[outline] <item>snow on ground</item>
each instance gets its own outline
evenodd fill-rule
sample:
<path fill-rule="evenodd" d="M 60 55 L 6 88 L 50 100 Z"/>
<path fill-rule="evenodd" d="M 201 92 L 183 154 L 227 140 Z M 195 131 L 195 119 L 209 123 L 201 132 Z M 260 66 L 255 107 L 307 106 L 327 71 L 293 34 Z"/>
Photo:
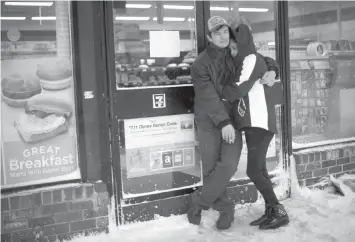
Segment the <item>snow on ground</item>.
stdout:
<path fill-rule="evenodd" d="M 87 237 L 75 238 L 72 242 L 94 242 L 98 241 L 111 242 L 215 242 L 272 242 L 276 241 L 285 242 L 351 242 L 355 241 L 355 191 L 354 186 L 353 191 L 349 185 L 355 185 L 349 181 L 354 180 L 355 176 L 345 176 L 335 181 L 341 188 L 346 196 L 335 195 L 330 188 L 323 190 L 310 190 L 307 188 L 299 188 L 293 178 L 292 187 L 293 190 L 292 197 L 283 201 L 282 202 L 288 210 L 290 218 L 290 224 L 277 230 L 267 231 L 260 231 L 258 228 L 249 226 L 249 222 L 261 215 L 265 206 L 259 203 L 255 204 L 249 204 L 236 207 L 235 218 L 233 225 L 229 230 L 222 232 L 216 230 L 214 223 L 219 215 L 214 211 L 209 211 L 203 212 L 203 221 L 201 226 L 193 226 L 188 223 L 185 215 L 162 218 L 149 222 L 132 224 L 113 229 L 109 234 Z"/>

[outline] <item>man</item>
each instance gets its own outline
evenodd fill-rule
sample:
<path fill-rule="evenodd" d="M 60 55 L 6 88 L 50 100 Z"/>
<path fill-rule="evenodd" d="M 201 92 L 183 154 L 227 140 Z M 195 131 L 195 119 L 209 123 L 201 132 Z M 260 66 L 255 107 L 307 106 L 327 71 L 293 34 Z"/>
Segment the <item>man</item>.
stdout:
<path fill-rule="evenodd" d="M 215 16 L 208 19 L 208 28 L 209 32 L 207 36 L 209 42 L 208 46 L 196 59 L 191 68 L 191 74 L 194 86 L 195 94 L 195 103 L 194 109 L 199 147 L 203 168 L 203 179 L 204 183 L 201 190 L 197 192 L 193 195 L 192 205 L 187 214 L 189 222 L 198 226 L 201 221 L 201 212 L 212 207 L 220 213 L 216 226 L 219 229 L 229 229 L 234 219 L 234 205 L 228 196 L 226 188 L 231 178 L 237 169 L 242 147 L 242 141 L 241 134 L 235 130 L 235 125 L 231 116 L 231 107 L 228 103 L 221 100 L 221 96 L 223 87 L 222 82 L 225 78 L 232 78 L 236 71 L 234 62 L 229 48 L 230 34 L 230 29 L 228 23 L 221 17 Z M 270 58 L 264 57 L 270 71 L 265 74 L 265 82 L 272 81 L 271 79 L 277 75 L 273 72 L 277 71 L 276 63 Z"/>

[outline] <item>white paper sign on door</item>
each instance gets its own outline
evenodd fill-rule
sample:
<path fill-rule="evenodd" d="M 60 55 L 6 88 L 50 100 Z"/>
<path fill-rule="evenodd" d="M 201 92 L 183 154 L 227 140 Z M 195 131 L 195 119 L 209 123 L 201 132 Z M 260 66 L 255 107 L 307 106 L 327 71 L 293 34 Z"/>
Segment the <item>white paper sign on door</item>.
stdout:
<path fill-rule="evenodd" d="M 179 57 L 180 55 L 180 35 L 179 31 L 149 31 L 150 45 L 150 57 L 153 58 L 160 58 Z"/>

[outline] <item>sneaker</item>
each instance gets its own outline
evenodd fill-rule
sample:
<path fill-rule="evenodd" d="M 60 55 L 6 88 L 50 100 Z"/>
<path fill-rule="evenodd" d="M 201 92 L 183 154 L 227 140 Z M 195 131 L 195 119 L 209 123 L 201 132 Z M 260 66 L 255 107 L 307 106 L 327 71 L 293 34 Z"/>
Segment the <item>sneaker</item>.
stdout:
<path fill-rule="evenodd" d="M 201 223 L 201 218 L 202 208 L 200 206 L 196 205 L 192 205 L 189 210 L 188 209 L 187 216 L 188 220 L 191 224 L 198 225 Z"/>
<path fill-rule="evenodd" d="M 235 210 L 234 206 L 233 206 L 226 208 L 220 211 L 220 214 L 218 219 L 216 223 L 216 228 L 220 230 L 226 230 L 230 228 L 234 220 L 234 214 Z"/>
<path fill-rule="evenodd" d="M 265 222 L 267 219 L 269 214 L 270 216 L 272 211 L 272 210 L 270 206 L 268 205 L 266 205 L 265 209 L 265 213 L 259 218 L 251 222 L 250 223 L 251 226 L 259 226 Z"/>
<path fill-rule="evenodd" d="M 277 205 L 269 206 L 271 207 L 270 212 L 271 213 L 267 215 L 267 219 L 264 223 L 260 224 L 259 228 L 262 230 L 275 229 L 279 228 L 279 227 L 287 225 L 289 222 L 289 218 L 287 213 L 283 205 L 279 204 Z"/>

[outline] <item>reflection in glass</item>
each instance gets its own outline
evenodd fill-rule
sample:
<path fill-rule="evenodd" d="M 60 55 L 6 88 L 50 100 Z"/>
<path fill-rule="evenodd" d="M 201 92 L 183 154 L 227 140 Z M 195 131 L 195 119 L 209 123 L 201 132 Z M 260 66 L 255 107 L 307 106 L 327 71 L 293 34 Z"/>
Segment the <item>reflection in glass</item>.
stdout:
<path fill-rule="evenodd" d="M 354 16 L 355 2 L 316 2 L 289 2 L 290 49 L 291 85 L 291 104 L 293 148 L 307 147 L 335 142 L 340 139 L 351 140 L 355 135 L 355 114 L 350 106 L 355 100 L 355 83 L 354 79 L 355 55 Z"/>
<path fill-rule="evenodd" d="M 159 1 L 155 2 L 138 2 L 134 1 L 120 2 L 114 2 L 114 38 L 116 70 L 116 80 L 117 88 L 175 85 L 191 85 L 190 70 L 190 66 L 196 57 L 195 16 L 195 7 L 193 1 L 175 2 L 170 1 L 166 2 Z"/>

